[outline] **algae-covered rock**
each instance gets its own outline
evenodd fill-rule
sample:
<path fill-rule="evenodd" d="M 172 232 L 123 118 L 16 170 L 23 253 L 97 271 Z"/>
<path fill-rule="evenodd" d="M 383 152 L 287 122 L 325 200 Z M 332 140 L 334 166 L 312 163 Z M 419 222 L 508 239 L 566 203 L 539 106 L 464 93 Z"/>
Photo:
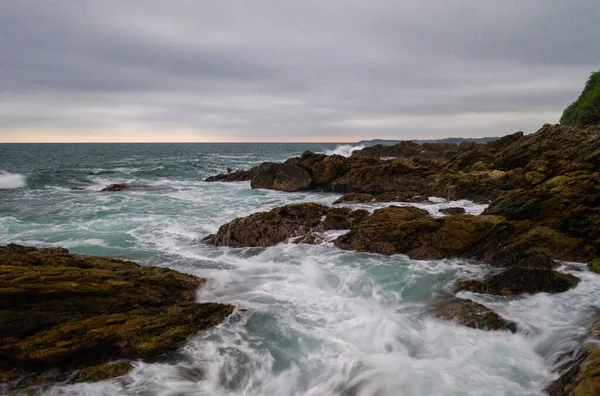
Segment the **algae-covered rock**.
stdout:
<path fill-rule="evenodd" d="M 463 299 L 452 296 L 439 296 L 433 303 L 431 309 L 434 315 L 438 318 L 443 320 L 454 321 L 464 326 L 484 330 L 505 330 L 515 333 L 517 328 L 515 323 L 506 320 L 490 309 L 481 304 L 468 299 Z"/>
<path fill-rule="evenodd" d="M 600 274 L 600 259 L 596 259 L 587 264 L 590 271 Z"/>
<path fill-rule="evenodd" d="M 326 207 L 315 203 L 292 204 L 277 208 L 267 212 L 256 213 L 246 217 L 236 219 L 220 227 L 217 233 L 204 238 L 204 242 L 219 246 L 244 247 L 261 247 L 272 246 L 293 237 L 297 237 L 308 233 L 316 227 L 321 224 L 322 218 L 326 213 Z"/>
<path fill-rule="evenodd" d="M 566 371 L 554 382 L 547 389 L 549 396 L 595 396 L 600 394 L 600 319 L 597 318 L 589 334 L 588 338 L 581 354 L 573 363 L 571 367 Z"/>
<path fill-rule="evenodd" d="M 132 262 L 102 257 L 71 255 L 65 248 L 41 249 L 16 245 L 0 246 L 0 340 L 0 372 L 6 380 L 24 375 L 59 370 L 53 378 L 60 379 L 62 374 L 119 359 L 153 358 L 174 350 L 183 345 L 189 337 L 201 330 L 219 323 L 233 312 L 233 306 L 211 303 L 195 304 L 197 288 L 203 283 L 203 279 L 164 268 L 140 266 Z"/>
<path fill-rule="evenodd" d="M 448 215 L 465 214 L 466 212 L 466 210 L 464 208 L 460 207 L 448 207 L 450 208 L 445 208 L 439 209 L 439 212 L 443 214 Z"/>
<path fill-rule="evenodd" d="M 69 381 L 70 383 L 93 382 L 105 380 L 122 376 L 128 374 L 134 367 L 128 362 L 117 362 L 115 363 L 110 363 L 97 365 L 80 369 L 75 374 Z"/>
<path fill-rule="evenodd" d="M 466 291 L 505 296 L 513 296 L 526 293 L 530 294 L 542 292 L 551 293 L 559 293 L 564 292 L 577 285 L 580 280 L 575 276 L 551 270 L 536 268 L 527 268 L 513 267 L 503 272 L 483 280 L 467 280 L 457 281 L 455 285 L 455 291 Z"/>

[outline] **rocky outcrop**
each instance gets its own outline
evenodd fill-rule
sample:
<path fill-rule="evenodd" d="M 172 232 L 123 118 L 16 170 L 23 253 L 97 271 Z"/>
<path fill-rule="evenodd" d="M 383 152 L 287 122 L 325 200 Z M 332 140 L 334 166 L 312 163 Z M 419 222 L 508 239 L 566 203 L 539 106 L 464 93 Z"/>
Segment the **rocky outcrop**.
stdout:
<path fill-rule="evenodd" d="M 455 290 L 504 296 L 513 296 L 526 293 L 531 294 L 543 292 L 548 293 L 559 293 L 564 292 L 576 286 L 580 281 L 577 277 L 551 270 L 538 268 L 529 268 L 513 267 L 503 272 L 483 280 L 464 280 L 455 282 Z"/>
<path fill-rule="evenodd" d="M 597 317 L 595 323 L 590 332 L 582 351 L 578 357 L 568 369 L 554 382 L 547 389 L 549 396 L 594 396 L 600 394 L 600 319 Z"/>
<path fill-rule="evenodd" d="M 181 347 L 188 338 L 203 329 L 218 324 L 233 312 L 233 306 L 211 303 L 196 303 L 196 290 L 205 280 L 168 269 L 140 266 L 132 262 L 100 257 L 72 255 L 65 248 L 41 249 L 16 245 L 0 246 L 0 355 L 0 382 L 8 382 L 7 388 L 36 382 L 21 378 L 41 375 L 44 381 L 62 381 L 69 378 L 73 372 L 80 372 L 73 379 L 86 380 L 95 376 L 103 379 L 113 375 L 122 375 L 127 371 L 125 364 L 106 366 L 110 361 L 154 358 Z"/>
<path fill-rule="evenodd" d="M 209 177 L 204 180 L 207 182 L 219 182 L 217 181 L 225 182 L 229 182 L 250 181 L 254 177 L 256 173 L 256 168 L 251 170 L 244 170 L 234 171 Z"/>
<path fill-rule="evenodd" d="M 290 192 L 307 190 L 312 182 L 310 175 L 301 167 L 297 165 L 288 163 L 279 164 L 275 163 L 264 163 L 257 168 L 254 176 L 251 181 L 251 188 L 264 188 Z"/>
<path fill-rule="evenodd" d="M 475 302 L 471 300 L 459 298 L 452 296 L 438 296 L 431 306 L 431 310 L 434 315 L 441 320 L 454 321 L 464 326 L 488 331 L 495 330 L 500 330 L 509 331 L 515 333 L 517 329 L 516 323 L 505 320 L 495 312 L 481 304 Z"/>
<path fill-rule="evenodd" d="M 298 204 L 292 204 L 277 208 L 267 212 L 256 213 L 246 217 L 236 219 L 231 222 L 220 227 L 217 233 L 204 238 L 204 242 L 219 246 L 244 247 L 265 247 L 274 245 L 294 237 L 298 238 L 316 232 L 343 229 L 348 229 L 361 221 L 368 216 L 368 212 L 364 210 L 357 210 L 353 211 L 347 208 L 330 208 L 314 203 L 302 203 Z M 308 243 L 315 240 L 309 237 Z"/>

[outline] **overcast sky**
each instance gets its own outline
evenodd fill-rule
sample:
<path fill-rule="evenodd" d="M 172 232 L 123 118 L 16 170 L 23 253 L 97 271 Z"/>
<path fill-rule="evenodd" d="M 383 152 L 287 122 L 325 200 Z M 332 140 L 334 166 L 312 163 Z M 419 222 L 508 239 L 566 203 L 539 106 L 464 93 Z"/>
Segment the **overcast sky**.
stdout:
<path fill-rule="evenodd" d="M 590 73 L 600 68 L 600 5 L 598 0 L 516 0 L 491 1 L 471 0 L 246 0 L 127 0 L 0 0 L 0 141 L 355 141 L 374 138 L 402 139 L 459 136 L 498 136 L 518 131 L 533 132 L 545 123 L 557 123 L 563 108 L 576 99 Z"/>

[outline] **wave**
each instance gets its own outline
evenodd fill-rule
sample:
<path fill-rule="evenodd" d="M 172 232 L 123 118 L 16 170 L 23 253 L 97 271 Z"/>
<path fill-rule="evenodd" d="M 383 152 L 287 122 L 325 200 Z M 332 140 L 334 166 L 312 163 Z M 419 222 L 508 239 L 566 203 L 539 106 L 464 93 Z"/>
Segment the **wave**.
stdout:
<path fill-rule="evenodd" d="M 13 189 L 22 188 L 26 186 L 26 176 L 21 174 L 15 173 L 10 173 L 4 170 L 0 170 L 0 189 Z"/>
<path fill-rule="evenodd" d="M 326 151 L 327 156 L 328 155 L 334 155 L 332 154 L 340 155 L 346 157 L 347 157 L 351 156 L 352 152 L 356 150 L 361 150 L 367 146 L 363 145 L 338 145 L 335 149 Z"/>

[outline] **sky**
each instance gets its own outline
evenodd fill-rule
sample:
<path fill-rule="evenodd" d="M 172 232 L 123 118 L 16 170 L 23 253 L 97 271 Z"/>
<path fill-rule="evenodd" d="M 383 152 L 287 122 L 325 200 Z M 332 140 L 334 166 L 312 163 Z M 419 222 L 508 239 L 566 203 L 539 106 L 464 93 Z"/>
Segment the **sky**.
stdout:
<path fill-rule="evenodd" d="M 310 0 L 294 1 L 272 0 L 0 0 L 0 142 L 167 142 L 310 141 L 351 142 L 376 138 L 393 139 L 500 136 L 518 131 L 533 132 L 545 123 L 557 123 L 563 109 L 577 98 L 591 72 L 600 70 L 600 7 L 597 0 L 512 0 L 494 1 L 468 0 Z"/>

